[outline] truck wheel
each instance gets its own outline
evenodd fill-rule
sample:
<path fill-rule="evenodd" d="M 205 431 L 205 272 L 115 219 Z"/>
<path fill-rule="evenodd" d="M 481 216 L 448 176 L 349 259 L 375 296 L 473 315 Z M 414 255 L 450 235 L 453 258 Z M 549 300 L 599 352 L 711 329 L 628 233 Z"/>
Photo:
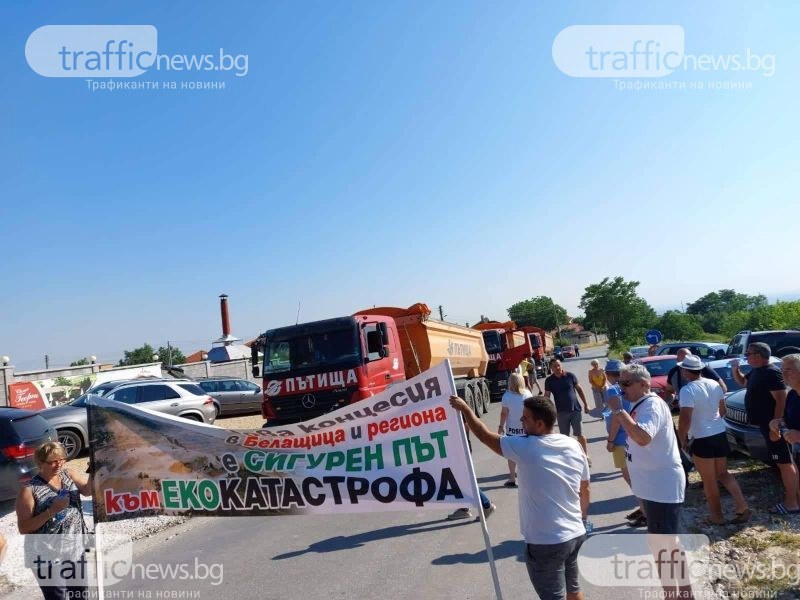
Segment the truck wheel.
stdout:
<path fill-rule="evenodd" d="M 475 398 L 473 393 L 473 389 L 471 385 L 467 385 L 464 390 L 464 400 L 471 409 L 478 415 L 478 411 L 476 411 L 475 402 Z"/>
<path fill-rule="evenodd" d="M 474 392 L 476 409 L 476 413 L 480 414 L 484 414 L 486 412 L 485 407 L 485 402 L 483 390 L 479 382 L 474 384 Z"/>
<path fill-rule="evenodd" d="M 483 412 L 484 414 L 488 413 L 490 407 L 491 401 L 490 391 L 487 383 L 484 379 L 479 385 L 481 389 L 483 397 Z"/>

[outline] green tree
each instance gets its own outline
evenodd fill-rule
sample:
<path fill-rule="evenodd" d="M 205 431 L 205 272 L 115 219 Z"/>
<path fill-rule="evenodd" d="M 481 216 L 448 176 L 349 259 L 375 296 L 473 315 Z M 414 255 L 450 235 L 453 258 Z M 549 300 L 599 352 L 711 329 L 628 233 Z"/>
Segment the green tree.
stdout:
<path fill-rule="evenodd" d="M 185 357 L 181 351 L 177 348 L 172 346 L 169 348 L 162 346 L 160 346 L 157 352 L 164 366 L 177 365 L 185 363 L 186 361 Z"/>
<path fill-rule="evenodd" d="M 704 332 L 700 322 L 700 318 L 696 315 L 687 314 L 676 311 L 666 311 L 657 321 L 655 328 L 661 331 L 666 340 L 689 340 L 702 338 Z"/>
<path fill-rule="evenodd" d="M 118 366 L 129 366 L 154 362 L 153 355 L 157 353 L 153 347 L 147 343 L 142 346 L 130 351 L 124 351 L 124 357 L 119 361 Z"/>
<path fill-rule="evenodd" d="M 125 351 L 123 359 L 119 361 L 118 366 L 128 366 L 154 362 L 153 356 L 158 355 L 157 360 L 161 360 L 163 366 L 166 367 L 172 365 L 182 364 L 186 362 L 185 356 L 178 348 L 174 347 L 169 348 L 162 346 L 155 350 L 149 343 L 130 351 Z"/>
<path fill-rule="evenodd" d="M 639 281 L 627 281 L 618 276 L 613 279 L 605 278 L 600 282 L 586 287 L 579 306 L 584 312 L 586 321 L 606 331 L 612 346 L 620 339 L 633 336 L 642 337 L 646 329 L 656 321 L 655 311 L 636 293 Z"/>
<path fill-rule="evenodd" d="M 726 316 L 736 312 L 756 310 L 767 306 L 767 298 L 763 295 L 750 296 L 745 294 L 738 293 L 730 289 L 723 289 L 716 292 L 712 292 L 687 305 L 686 313 L 700 316 L 702 328 L 706 331 L 712 333 L 718 333 L 722 331 L 724 321 Z"/>
<path fill-rule="evenodd" d="M 89 359 L 86 357 L 81 358 L 75 361 L 71 362 L 69 366 L 73 367 L 74 366 L 78 366 L 89 365 L 90 363 Z"/>
<path fill-rule="evenodd" d="M 563 325 L 568 323 L 569 319 L 566 309 L 555 303 L 550 297 L 544 296 L 540 296 L 517 302 L 507 309 L 508 314 L 510 319 L 516 322 L 517 326 L 535 326 L 547 330 L 556 329 L 557 325 Z M 556 322 L 556 315 L 558 319 Z"/>

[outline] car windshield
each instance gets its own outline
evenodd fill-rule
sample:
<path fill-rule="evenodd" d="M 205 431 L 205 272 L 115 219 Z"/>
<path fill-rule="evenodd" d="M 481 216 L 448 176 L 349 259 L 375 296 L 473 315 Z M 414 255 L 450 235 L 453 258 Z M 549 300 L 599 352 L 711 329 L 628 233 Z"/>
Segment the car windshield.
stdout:
<path fill-rule="evenodd" d="M 85 407 L 86 405 L 86 399 L 88 395 L 89 394 L 83 394 L 68 404 L 71 406 L 76 407 Z"/>
<path fill-rule="evenodd" d="M 345 361 L 351 362 L 358 359 L 361 354 L 357 338 L 353 329 L 340 329 L 297 336 L 281 340 L 270 340 L 265 350 L 264 373 L 271 373 L 287 371 L 300 367 L 310 367 Z"/>
<path fill-rule="evenodd" d="M 484 343 L 487 353 L 492 354 L 496 354 L 503 351 L 500 333 L 496 331 L 483 331 L 483 337 Z"/>
<path fill-rule="evenodd" d="M 654 361 L 650 361 L 642 363 L 652 377 L 662 376 L 666 376 L 672 367 L 673 367 L 677 364 L 677 360 L 674 358 L 668 359 Z"/>

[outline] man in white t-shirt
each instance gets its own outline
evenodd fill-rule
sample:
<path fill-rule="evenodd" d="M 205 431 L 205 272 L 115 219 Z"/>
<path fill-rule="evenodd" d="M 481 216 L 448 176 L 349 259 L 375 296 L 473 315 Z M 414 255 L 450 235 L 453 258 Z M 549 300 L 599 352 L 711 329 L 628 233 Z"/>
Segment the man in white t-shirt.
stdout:
<path fill-rule="evenodd" d="M 666 569 L 661 585 L 669 597 L 692 598 L 691 586 L 687 578 L 674 580 L 675 574 L 687 573 L 685 564 L 678 565 L 661 562 L 665 556 L 677 561 L 682 561 L 682 555 L 670 552 L 676 547 L 679 530 L 680 513 L 684 499 L 686 480 L 681 461 L 671 413 L 667 404 L 657 395 L 650 391 L 651 376 L 643 365 L 632 364 L 622 366 L 618 383 L 627 399 L 633 404 L 630 413 L 621 408 L 613 410 L 614 418 L 628 434 L 628 466 L 633 494 L 640 499 L 646 517 L 648 534 L 663 534 L 651 537 L 651 545 L 659 570 Z"/>
<path fill-rule="evenodd" d="M 543 599 L 557 599 L 582 600 L 584 595 L 580 592 L 577 560 L 578 552 L 586 536 L 584 523 L 589 507 L 589 468 L 585 454 L 576 440 L 561 434 L 552 433 L 556 418 L 555 407 L 551 401 L 541 396 L 525 398 L 521 421 L 526 436 L 503 436 L 490 430 L 472 411 L 462 399 L 452 395 L 450 402 L 463 416 L 468 427 L 477 438 L 496 453 L 516 463 L 519 476 L 519 509 L 521 530 L 526 543 L 526 563 L 530 579 L 539 597 Z"/>

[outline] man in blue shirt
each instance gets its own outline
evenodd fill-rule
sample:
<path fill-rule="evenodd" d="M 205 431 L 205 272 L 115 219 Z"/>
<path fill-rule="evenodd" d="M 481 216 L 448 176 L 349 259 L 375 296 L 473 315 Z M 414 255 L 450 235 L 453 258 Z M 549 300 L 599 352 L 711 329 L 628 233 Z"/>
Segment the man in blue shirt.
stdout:
<path fill-rule="evenodd" d="M 587 441 L 582 432 L 582 418 L 581 405 L 578 401 L 578 396 L 587 414 L 589 409 L 585 395 L 575 375 L 564 370 L 561 363 L 558 359 L 551 359 L 550 364 L 552 374 L 545 379 L 545 397 L 552 398 L 556 409 L 559 432 L 569 437 L 571 428 L 584 452 L 588 458 Z"/>

